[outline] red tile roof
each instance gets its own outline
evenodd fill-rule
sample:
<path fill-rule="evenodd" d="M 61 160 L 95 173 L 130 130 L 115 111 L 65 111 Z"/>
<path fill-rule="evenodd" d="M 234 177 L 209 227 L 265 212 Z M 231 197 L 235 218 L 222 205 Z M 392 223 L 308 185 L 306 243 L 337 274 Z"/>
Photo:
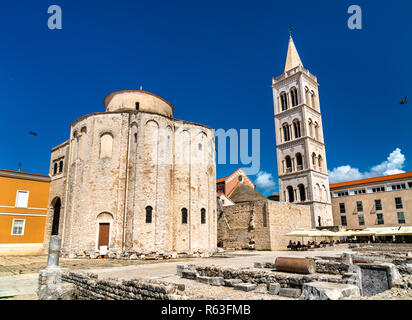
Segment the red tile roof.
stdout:
<path fill-rule="evenodd" d="M 412 177 L 412 172 L 406 172 L 408 173 L 404 173 L 391 175 L 377 177 L 365 179 L 350 181 L 339 183 L 334 184 L 330 184 L 330 189 L 341 187 L 356 185 L 369 183 L 376 182 L 391 180 L 403 178 Z"/>

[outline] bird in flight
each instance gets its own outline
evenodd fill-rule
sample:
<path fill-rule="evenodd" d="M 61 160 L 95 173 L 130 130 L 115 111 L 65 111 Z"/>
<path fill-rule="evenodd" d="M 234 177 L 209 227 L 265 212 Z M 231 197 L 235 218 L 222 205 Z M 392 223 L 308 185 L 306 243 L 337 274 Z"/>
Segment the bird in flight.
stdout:
<path fill-rule="evenodd" d="M 28 133 L 34 136 L 38 136 L 37 133 L 31 131 Z"/>
<path fill-rule="evenodd" d="M 407 98 L 407 96 L 404 97 L 404 98 L 400 100 L 400 103 L 401 105 L 406 104 L 408 103 Z"/>

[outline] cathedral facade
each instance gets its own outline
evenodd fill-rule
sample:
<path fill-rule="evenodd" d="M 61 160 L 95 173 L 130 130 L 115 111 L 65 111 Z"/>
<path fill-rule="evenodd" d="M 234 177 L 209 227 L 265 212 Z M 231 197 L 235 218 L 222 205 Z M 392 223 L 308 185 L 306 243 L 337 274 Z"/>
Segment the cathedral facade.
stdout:
<path fill-rule="evenodd" d="M 291 36 L 290 36 L 287 56 L 284 73 L 272 80 L 276 136 L 276 144 L 279 184 L 280 201 L 290 202 L 310 206 L 312 227 L 327 226 L 333 226 L 333 221 L 325 147 L 323 134 L 322 117 L 320 107 L 317 77 L 304 68 Z"/>
<path fill-rule="evenodd" d="M 51 235 L 61 235 L 63 255 L 94 257 L 102 252 L 114 256 L 148 254 L 172 255 L 177 253 L 212 252 L 216 249 L 217 230 L 216 211 L 216 185 L 215 135 L 212 129 L 203 125 L 179 120 L 173 118 L 174 107 L 168 102 L 155 94 L 140 90 L 124 90 L 111 93 L 103 100 L 107 111 L 85 115 L 71 124 L 69 140 L 52 149 L 50 168 L 51 184 L 45 236 L 45 249 Z"/>

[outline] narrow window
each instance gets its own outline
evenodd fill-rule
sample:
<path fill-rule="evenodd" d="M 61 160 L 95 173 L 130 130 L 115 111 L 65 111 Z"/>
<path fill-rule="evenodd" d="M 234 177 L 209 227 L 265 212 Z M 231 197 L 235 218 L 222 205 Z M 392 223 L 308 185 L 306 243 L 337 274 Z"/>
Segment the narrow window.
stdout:
<path fill-rule="evenodd" d="M 383 214 L 377 214 L 377 224 L 382 225 L 380 224 L 384 224 Z"/>
<path fill-rule="evenodd" d="M 401 224 L 405 224 L 405 221 L 404 212 L 397 212 L 398 223 Z"/>
<path fill-rule="evenodd" d="M 346 216 L 341 216 L 341 225 L 343 226 L 347 226 L 347 221 Z"/>
<path fill-rule="evenodd" d="M 357 204 L 357 212 L 363 212 L 363 206 L 362 201 L 357 201 L 356 206 Z"/>
<path fill-rule="evenodd" d="M 322 169 L 323 161 L 321 156 L 319 154 L 318 158 L 318 162 L 319 170 L 321 170 Z"/>
<path fill-rule="evenodd" d="M 112 135 L 110 133 L 106 133 L 101 136 L 100 147 L 100 158 L 110 158 L 112 157 L 113 139 Z"/>
<path fill-rule="evenodd" d="M 59 164 L 59 172 L 60 174 L 63 170 L 63 161 L 60 161 Z"/>
<path fill-rule="evenodd" d="M 290 156 L 286 156 L 285 158 L 286 164 L 286 172 L 288 173 L 292 172 L 292 162 Z"/>
<path fill-rule="evenodd" d="M 346 213 L 345 203 L 339 203 L 340 213 Z"/>
<path fill-rule="evenodd" d="M 314 152 L 312 155 L 312 163 L 314 168 L 316 168 L 316 155 Z"/>
<path fill-rule="evenodd" d="M 140 106 L 140 103 L 138 102 L 135 103 L 136 110 L 139 110 Z"/>
<path fill-rule="evenodd" d="M 25 219 L 15 219 L 13 220 L 12 231 L 11 235 L 24 235 Z"/>
<path fill-rule="evenodd" d="M 403 208 L 402 199 L 403 198 L 398 197 L 394 199 L 396 200 L 395 201 L 396 209 L 401 209 Z"/>
<path fill-rule="evenodd" d="M 363 215 L 359 215 L 358 218 L 359 225 L 361 226 L 365 225 L 364 219 L 364 215 L 362 214 Z"/>
<path fill-rule="evenodd" d="M 28 206 L 29 192 L 27 191 L 17 191 L 17 195 L 16 200 L 15 207 L 20 208 L 27 208 Z"/>
<path fill-rule="evenodd" d="M 382 210 L 382 204 L 380 199 L 375 199 L 375 208 L 377 211 Z"/>
<path fill-rule="evenodd" d="M 285 141 L 289 141 L 290 139 L 290 133 L 289 126 L 286 122 L 283 126 L 284 140 Z"/>
<path fill-rule="evenodd" d="M 57 162 L 54 163 L 53 171 L 53 175 L 56 175 L 57 174 L 58 166 Z"/>
<path fill-rule="evenodd" d="M 297 170 L 303 170 L 303 159 L 301 153 L 297 153 L 296 156 Z"/>
<path fill-rule="evenodd" d="M 203 207 L 201 210 L 201 224 L 205 224 L 206 222 L 206 211 Z"/>
<path fill-rule="evenodd" d="M 288 109 L 287 100 L 287 94 L 284 92 L 283 91 L 280 95 L 281 101 L 281 105 L 282 111 L 284 111 Z"/>
<path fill-rule="evenodd" d="M 302 184 L 298 185 L 298 186 L 300 198 L 300 202 L 301 200 L 302 202 L 306 200 L 306 195 L 305 188 L 303 184 Z"/>
<path fill-rule="evenodd" d="M 307 87 L 305 87 L 305 93 L 306 105 L 310 106 L 310 95 L 309 88 Z"/>
<path fill-rule="evenodd" d="M 294 191 L 292 186 L 288 186 L 287 189 L 288 194 L 289 198 L 289 202 L 294 202 Z"/>
<path fill-rule="evenodd" d="M 181 210 L 182 214 L 182 224 L 187 224 L 188 216 L 187 210 L 188 209 L 184 208 Z"/>
<path fill-rule="evenodd" d="M 316 108 L 316 101 L 315 94 L 312 90 L 311 95 L 311 104 L 312 108 L 316 109 L 314 108 Z"/>
<path fill-rule="evenodd" d="M 151 206 L 147 206 L 146 209 L 146 223 L 152 223 L 152 212 L 153 208 Z"/>
<path fill-rule="evenodd" d="M 296 88 L 294 88 L 296 87 L 292 88 L 290 92 L 292 101 L 292 106 L 297 106 L 298 104 L 298 93 Z"/>
<path fill-rule="evenodd" d="M 310 118 L 308 122 L 309 128 L 309 136 L 312 137 L 313 137 L 313 123 L 311 119 Z"/>
<path fill-rule="evenodd" d="M 293 122 L 295 137 L 296 138 L 302 137 L 301 136 L 300 123 L 301 122 L 297 120 Z"/>

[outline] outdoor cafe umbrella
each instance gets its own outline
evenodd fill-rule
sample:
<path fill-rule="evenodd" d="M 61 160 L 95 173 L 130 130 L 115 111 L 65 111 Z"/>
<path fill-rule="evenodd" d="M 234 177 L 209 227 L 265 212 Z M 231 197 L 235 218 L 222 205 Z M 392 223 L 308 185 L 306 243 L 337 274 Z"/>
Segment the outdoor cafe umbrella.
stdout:
<path fill-rule="evenodd" d="M 287 236 L 302 237 L 302 244 L 303 242 L 303 237 L 317 237 L 326 236 L 319 230 L 297 230 L 284 234 Z"/>
<path fill-rule="evenodd" d="M 400 227 L 392 228 L 381 231 L 376 233 L 376 236 L 407 236 L 412 235 L 412 227 L 402 227 L 402 226 Z"/>

